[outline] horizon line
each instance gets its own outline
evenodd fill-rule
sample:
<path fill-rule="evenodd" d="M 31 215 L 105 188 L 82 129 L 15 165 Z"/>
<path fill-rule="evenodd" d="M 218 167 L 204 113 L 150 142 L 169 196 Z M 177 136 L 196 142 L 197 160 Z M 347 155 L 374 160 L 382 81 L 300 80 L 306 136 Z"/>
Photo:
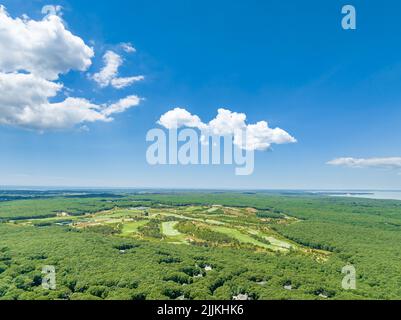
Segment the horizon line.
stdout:
<path fill-rule="evenodd" d="M 12 189 L 21 190 L 62 190 L 73 191 L 104 190 L 150 190 L 173 191 L 245 191 L 292 191 L 315 192 L 342 192 L 347 191 L 356 192 L 360 191 L 365 192 L 379 191 L 380 192 L 401 192 L 401 189 L 392 189 L 370 188 L 229 188 L 219 187 L 215 188 L 201 187 L 126 187 L 104 186 L 45 186 L 23 185 L 0 185 L 0 190 L 14 190 Z"/>

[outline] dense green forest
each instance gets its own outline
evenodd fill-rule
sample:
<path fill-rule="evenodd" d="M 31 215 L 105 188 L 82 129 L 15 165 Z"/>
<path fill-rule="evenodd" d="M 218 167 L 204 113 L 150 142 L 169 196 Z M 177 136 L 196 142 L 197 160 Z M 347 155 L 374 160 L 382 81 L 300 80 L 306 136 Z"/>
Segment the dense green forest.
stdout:
<path fill-rule="evenodd" d="M 401 201 L 358 199 L 303 194 L 243 193 L 197 193 L 193 192 L 171 193 L 70 193 L 61 192 L 4 194 L 0 206 L 0 299 L 10 300 L 21 299 L 222 299 L 230 300 L 238 294 L 245 294 L 251 299 L 401 299 Z M 345 291 L 341 285 L 343 279 L 342 268 L 350 264 L 355 267 L 357 275 L 357 289 Z M 47 290 L 42 287 L 42 268 L 48 265 L 56 267 L 56 290 Z"/>

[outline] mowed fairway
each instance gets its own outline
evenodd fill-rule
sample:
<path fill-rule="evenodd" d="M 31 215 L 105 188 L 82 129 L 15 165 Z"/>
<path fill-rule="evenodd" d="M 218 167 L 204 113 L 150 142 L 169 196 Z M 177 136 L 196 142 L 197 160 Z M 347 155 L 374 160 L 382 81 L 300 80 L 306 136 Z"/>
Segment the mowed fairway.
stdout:
<path fill-rule="evenodd" d="M 287 249 L 280 246 L 276 246 L 272 244 L 268 244 L 257 240 L 253 238 L 249 235 L 242 232 L 237 229 L 233 228 L 217 226 L 213 226 L 211 230 L 225 234 L 232 237 L 241 242 L 250 244 L 275 251 L 283 251 L 283 252 L 287 251 Z"/>
<path fill-rule="evenodd" d="M 138 232 L 138 227 L 139 229 L 142 225 L 143 226 L 149 222 L 150 221 L 144 220 L 140 220 L 142 221 L 138 221 L 132 222 L 124 223 L 123 227 L 122 232 L 121 234 L 124 236 L 131 235 Z"/>
<path fill-rule="evenodd" d="M 170 221 L 168 222 L 163 222 L 162 225 L 162 233 L 168 237 L 179 236 L 181 233 L 175 229 L 175 227 L 178 223 L 178 221 Z"/>
<path fill-rule="evenodd" d="M 283 241 L 277 239 L 273 237 L 265 237 L 272 245 L 286 249 L 289 249 L 293 247 L 290 243 Z"/>
<path fill-rule="evenodd" d="M 161 227 L 162 233 L 166 238 L 166 241 L 170 243 L 179 244 L 188 244 L 187 237 L 186 235 L 181 233 L 177 230 L 175 228 L 179 221 L 169 221 L 167 222 L 163 222 Z"/>
<path fill-rule="evenodd" d="M 227 235 L 243 243 L 247 243 L 251 244 L 265 248 L 269 248 L 269 245 L 268 245 L 257 240 L 248 235 L 245 234 L 234 228 L 224 227 L 218 226 L 216 227 L 211 227 L 213 231 L 219 232 Z"/>

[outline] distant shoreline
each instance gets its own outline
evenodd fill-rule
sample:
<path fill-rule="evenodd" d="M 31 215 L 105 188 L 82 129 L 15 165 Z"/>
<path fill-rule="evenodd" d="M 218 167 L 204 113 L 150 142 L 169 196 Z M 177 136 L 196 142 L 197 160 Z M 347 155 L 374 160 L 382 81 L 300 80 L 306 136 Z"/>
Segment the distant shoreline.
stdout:
<path fill-rule="evenodd" d="M 369 199 L 384 200 L 401 200 L 401 191 L 370 191 L 370 192 L 344 191 L 326 192 L 328 191 L 324 192 L 318 192 L 314 193 L 317 194 L 327 196 L 337 197 L 360 198 Z"/>
<path fill-rule="evenodd" d="M 165 188 L 105 188 L 55 187 L 35 187 L 13 186 L 2 186 L 0 189 L 0 195 L 4 194 L 14 193 L 18 195 L 25 192 L 34 195 L 39 195 L 49 193 L 54 195 L 66 195 L 71 196 L 80 194 L 82 196 L 90 194 L 120 193 L 121 194 L 151 194 L 208 193 L 234 193 L 254 195 L 259 194 L 286 196 L 317 196 L 340 197 L 385 200 L 397 200 L 401 201 L 401 190 L 325 190 L 313 189 L 315 190 L 298 189 L 217 189 Z"/>

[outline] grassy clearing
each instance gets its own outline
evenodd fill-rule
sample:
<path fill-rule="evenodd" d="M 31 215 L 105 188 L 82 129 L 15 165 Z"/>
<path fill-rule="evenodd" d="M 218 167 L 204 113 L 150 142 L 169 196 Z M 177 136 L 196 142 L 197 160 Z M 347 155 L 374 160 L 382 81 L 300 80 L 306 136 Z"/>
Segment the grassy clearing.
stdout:
<path fill-rule="evenodd" d="M 151 213 L 151 217 L 156 217 L 154 216 L 160 215 L 166 217 L 170 217 L 188 220 L 191 221 L 204 222 L 210 224 L 219 225 L 223 225 L 226 223 L 212 219 L 208 219 L 208 216 L 203 216 L 206 218 L 198 218 L 187 216 L 183 214 L 179 214 L 175 212 L 178 210 L 174 210 L 174 212 L 169 211 L 165 211 L 161 212 L 160 211 Z"/>
<path fill-rule="evenodd" d="M 163 222 L 162 225 L 162 232 L 165 236 L 170 237 L 172 237 L 180 235 L 181 233 L 175 229 L 175 227 L 178 223 L 178 221 L 170 221 L 168 222 Z"/>
<path fill-rule="evenodd" d="M 239 242 L 251 244 L 260 247 L 272 250 L 279 250 L 275 247 L 267 244 L 257 240 L 246 234 L 238 230 L 238 229 L 226 227 L 216 226 L 211 227 L 211 230 L 225 234 L 239 241 Z"/>
<path fill-rule="evenodd" d="M 87 215 L 85 217 L 73 216 L 67 217 L 74 222 L 78 222 L 74 225 L 79 228 L 96 225 L 122 224 L 121 236 L 132 236 L 136 234 L 142 234 L 141 228 L 151 221 L 161 219 L 161 221 L 171 218 L 176 218 L 176 221 L 165 221 L 160 223 L 161 236 L 166 242 L 180 244 L 189 244 L 188 235 L 180 232 L 176 229 L 176 225 L 181 221 L 188 221 L 199 222 L 208 226 L 214 231 L 229 236 L 242 243 L 249 244 L 274 251 L 286 253 L 291 248 L 297 246 L 275 237 L 271 233 L 266 234 L 253 228 L 255 222 L 250 218 L 254 212 L 249 208 L 214 207 L 194 206 L 189 207 L 161 208 L 160 209 L 148 208 L 114 208 Z M 66 217 L 51 217 L 39 220 L 46 222 L 55 222 L 66 219 Z M 214 214 L 219 210 L 224 214 Z M 258 238 L 256 237 L 264 238 L 266 242 Z M 144 220 L 133 221 L 139 218 Z M 39 219 L 31 219 L 38 221 Z M 148 239 L 152 240 L 152 236 Z"/>
<path fill-rule="evenodd" d="M 187 237 L 187 235 L 183 234 L 177 230 L 175 228 L 179 222 L 180 221 L 169 221 L 167 222 L 163 222 L 162 225 L 162 234 L 166 237 L 166 241 L 172 244 L 188 244 Z"/>
<path fill-rule="evenodd" d="M 184 220 L 203 223 L 209 226 L 213 231 L 222 233 L 235 239 L 242 243 L 248 244 L 274 251 L 286 253 L 293 246 L 289 243 L 269 235 L 269 237 L 259 231 L 252 229 L 239 230 L 236 225 L 226 223 L 219 220 L 219 216 L 213 215 L 214 219 L 210 219 L 209 208 L 191 206 L 191 207 L 168 209 L 158 210 L 160 209 L 150 209 L 148 220 L 132 222 L 124 222 L 122 234 L 126 235 L 138 233 L 138 228 L 146 224 L 150 220 L 157 219 L 161 217 L 164 219 L 169 218 L 177 218 L 177 221 L 166 221 L 161 223 L 161 232 L 167 242 L 180 244 L 185 243 L 189 243 L 187 239 L 188 235 L 181 233 L 175 228 L 179 222 Z M 127 215 L 137 214 L 141 215 L 144 213 L 133 210 L 113 210 L 113 213 L 107 213 L 101 217 L 114 221 L 116 220 L 110 218 L 116 218 L 116 215 L 121 218 Z M 221 207 L 222 208 L 215 208 L 220 210 L 224 209 L 232 215 L 249 213 L 246 209 L 237 209 Z M 270 243 L 266 243 L 253 237 L 252 234 L 263 238 Z"/>
<path fill-rule="evenodd" d="M 251 234 L 261 237 L 270 242 L 271 245 L 280 248 L 287 249 L 296 248 L 296 245 L 290 243 L 286 241 L 277 239 L 277 238 L 269 234 L 269 236 L 268 236 L 264 233 L 260 231 L 251 229 L 246 230 Z"/>
<path fill-rule="evenodd" d="M 285 249 L 289 249 L 293 247 L 290 243 L 280 240 L 277 239 L 273 237 L 265 237 L 266 241 L 267 240 L 274 246 L 280 247 Z"/>
<path fill-rule="evenodd" d="M 131 235 L 138 232 L 138 228 L 139 228 L 145 225 L 145 224 L 149 222 L 146 220 L 140 220 L 142 221 L 138 221 L 132 222 L 124 223 L 121 234 L 124 236 Z"/>

